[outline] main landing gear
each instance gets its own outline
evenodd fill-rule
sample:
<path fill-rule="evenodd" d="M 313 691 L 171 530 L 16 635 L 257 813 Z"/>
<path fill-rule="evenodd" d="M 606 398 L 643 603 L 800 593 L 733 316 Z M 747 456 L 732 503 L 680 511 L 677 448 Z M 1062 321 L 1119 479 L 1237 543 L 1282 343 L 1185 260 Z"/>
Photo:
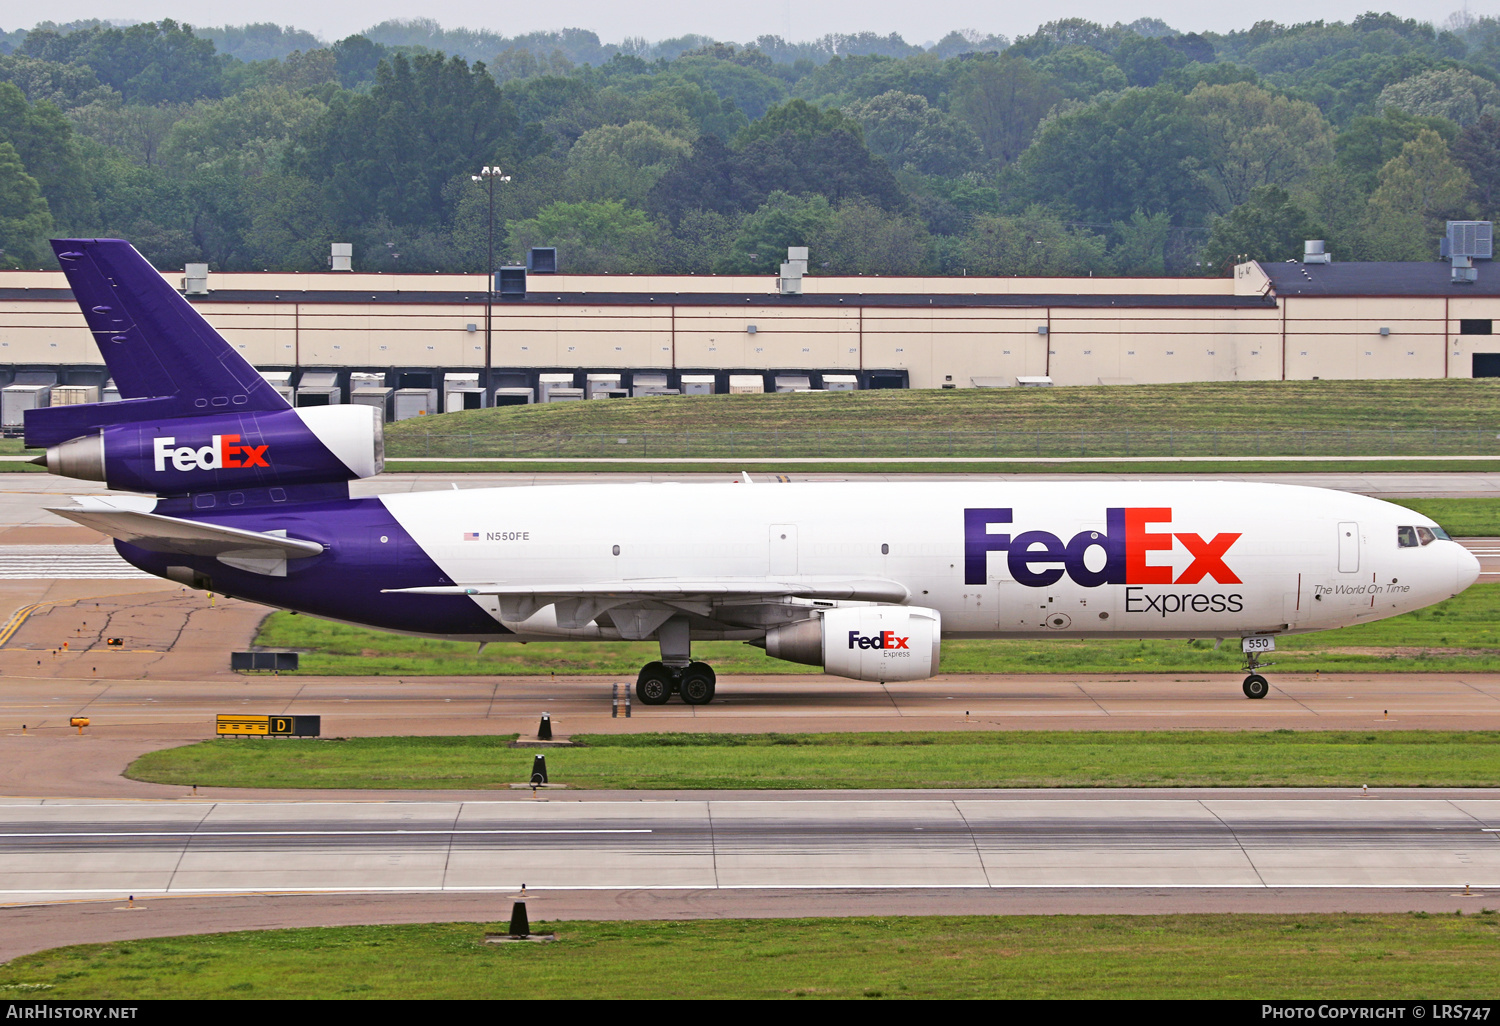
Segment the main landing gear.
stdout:
<path fill-rule="evenodd" d="M 1257 672 L 1259 668 L 1270 664 L 1261 662 L 1256 652 L 1248 652 L 1246 656 L 1246 664 L 1243 668 L 1251 672 L 1243 681 L 1242 688 L 1246 697 L 1252 699 L 1263 699 L 1269 693 L 1269 682 L 1264 676 Z"/>
<path fill-rule="evenodd" d="M 686 618 L 674 617 L 661 626 L 658 633 L 662 659 L 645 665 L 639 673 L 636 686 L 637 699 L 644 705 L 664 705 L 674 694 L 680 694 L 685 703 L 691 705 L 706 705 L 714 699 L 716 688 L 716 675 L 708 664 L 690 660 L 689 628 Z"/>
<path fill-rule="evenodd" d="M 684 702 L 691 705 L 705 705 L 712 701 L 716 692 L 716 676 L 710 665 L 700 662 L 692 662 L 682 667 L 671 667 L 660 661 L 654 661 L 643 667 L 638 676 L 636 691 L 637 698 L 643 705 L 661 705 L 666 703 L 674 693 L 680 694 Z"/>

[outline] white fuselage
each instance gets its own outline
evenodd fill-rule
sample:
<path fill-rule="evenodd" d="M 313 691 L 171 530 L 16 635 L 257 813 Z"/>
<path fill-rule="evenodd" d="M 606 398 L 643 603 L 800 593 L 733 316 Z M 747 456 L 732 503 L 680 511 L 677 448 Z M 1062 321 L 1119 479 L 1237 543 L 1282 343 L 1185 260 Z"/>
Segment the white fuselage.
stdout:
<path fill-rule="evenodd" d="M 939 610 L 943 637 L 1210 637 L 1297 632 L 1339 627 L 1414 610 L 1451 597 L 1478 579 L 1478 562 L 1461 546 L 1444 538 L 1407 548 L 1398 545 L 1398 527 L 1437 526 L 1410 510 L 1364 496 L 1307 487 L 1232 482 L 1110 483 L 1022 483 L 652 484 L 565 486 L 383 495 L 386 508 L 455 585 L 566 586 L 648 581 L 890 581 L 906 589 L 905 604 Z M 608 618 L 563 629 L 549 608 L 509 607 L 491 595 L 473 597 L 512 633 L 495 639 L 620 637 Z M 753 638 L 776 619 L 741 603 L 704 605 L 692 636 Z"/>

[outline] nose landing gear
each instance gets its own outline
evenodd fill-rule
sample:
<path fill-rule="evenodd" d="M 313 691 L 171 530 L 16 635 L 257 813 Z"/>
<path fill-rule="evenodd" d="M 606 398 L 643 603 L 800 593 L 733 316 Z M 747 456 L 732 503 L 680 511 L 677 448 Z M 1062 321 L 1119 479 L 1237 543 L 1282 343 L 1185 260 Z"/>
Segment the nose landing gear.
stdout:
<path fill-rule="evenodd" d="M 1250 672 L 1243 682 L 1242 688 L 1246 697 L 1252 699 L 1263 699 L 1269 693 L 1269 681 L 1257 671 L 1263 666 L 1273 665 L 1263 662 L 1258 658 L 1259 653 L 1255 651 L 1247 651 L 1244 669 Z"/>

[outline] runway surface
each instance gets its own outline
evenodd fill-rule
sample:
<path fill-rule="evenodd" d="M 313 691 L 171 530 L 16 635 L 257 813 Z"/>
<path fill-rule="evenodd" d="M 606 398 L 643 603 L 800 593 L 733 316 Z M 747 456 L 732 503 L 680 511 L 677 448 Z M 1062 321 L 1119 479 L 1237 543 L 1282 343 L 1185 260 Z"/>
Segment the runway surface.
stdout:
<path fill-rule="evenodd" d="M 962 798 L 729 799 L 335 803 L 55 802 L 10 800 L 0 805 L 0 903 L 101 896 L 313 891 L 512 891 L 530 889 L 1064 888 L 1500 888 L 1500 799 L 1363 798 L 1317 799 L 1283 793 L 1271 798 Z"/>

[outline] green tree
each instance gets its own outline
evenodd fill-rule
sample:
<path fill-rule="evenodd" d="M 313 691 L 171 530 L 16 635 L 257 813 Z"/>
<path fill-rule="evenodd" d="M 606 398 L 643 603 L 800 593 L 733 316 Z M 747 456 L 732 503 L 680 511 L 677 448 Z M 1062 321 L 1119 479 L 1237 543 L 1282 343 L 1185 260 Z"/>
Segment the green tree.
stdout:
<path fill-rule="evenodd" d="M 53 227 L 51 216 L 37 180 L 27 173 L 16 149 L 9 142 L 0 142 L 0 268 L 41 268 L 50 263 L 51 256 L 47 241 Z"/>
<path fill-rule="evenodd" d="M 1204 255 L 1204 262 L 1212 271 L 1225 272 L 1234 264 L 1245 260 L 1278 261 L 1300 258 L 1306 240 L 1324 238 L 1324 230 L 1301 207 L 1294 203 L 1286 190 L 1274 185 L 1263 185 L 1253 189 L 1248 199 L 1225 216 L 1214 219 Z"/>
<path fill-rule="evenodd" d="M 1473 183 L 1472 197 L 1481 217 L 1492 219 L 1500 204 L 1500 119 L 1488 113 L 1464 129 L 1450 146 L 1453 157 L 1468 173 Z"/>
<path fill-rule="evenodd" d="M 904 215 L 887 212 L 870 203 L 854 200 L 843 204 L 815 230 L 810 247 L 810 260 L 813 267 L 835 274 L 920 274 L 926 269 L 930 242 L 927 230 L 920 220 Z"/>
<path fill-rule="evenodd" d="M 189 168 L 210 165 L 237 168 L 242 173 L 256 175 L 281 165 L 293 140 L 311 131 L 328 107 L 315 97 L 279 85 L 242 92 L 224 100 L 201 103 L 172 124 L 162 150 L 162 159 L 170 166 Z"/>
<path fill-rule="evenodd" d="M 122 28 L 99 24 L 65 34 L 53 29 L 32 30 L 21 49 L 23 54 L 54 62 L 89 66 L 101 81 L 123 95 L 127 102 L 148 104 L 181 103 L 223 94 L 223 63 L 210 40 L 197 38 L 190 27 L 165 18 L 159 23 L 141 23 Z"/>
<path fill-rule="evenodd" d="M 166 104 L 158 106 L 123 103 L 117 93 L 71 112 L 71 122 L 79 135 L 99 142 L 147 167 L 160 164 L 161 151 L 176 123 L 188 115 L 191 108 L 184 104 Z"/>
<path fill-rule="evenodd" d="M 793 99 L 769 109 L 764 116 L 742 129 L 733 140 L 736 149 L 742 149 L 759 140 L 774 140 L 785 134 L 805 139 L 844 131 L 857 139 L 862 139 L 862 129 L 856 120 L 837 109 L 821 109 L 801 99 Z"/>
<path fill-rule="evenodd" d="M 1457 132 L 1457 125 L 1442 118 L 1424 118 L 1409 114 L 1397 107 L 1391 106 L 1386 108 L 1382 116 L 1362 116 L 1352 119 L 1335 140 L 1335 159 L 1342 173 L 1353 177 L 1366 193 L 1376 188 L 1378 171 L 1401 152 L 1402 148 L 1424 131 L 1434 131 L 1447 140 L 1454 138 Z"/>
<path fill-rule="evenodd" d="M 1117 240 L 1109 254 L 1115 270 L 1124 275 L 1157 277 L 1166 275 L 1166 254 L 1171 232 L 1170 216 L 1163 212 L 1148 216 L 1137 209 L 1128 221 L 1114 223 L 1113 232 Z"/>
<path fill-rule="evenodd" d="M 380 67 L 377 83 L 368 95 L 338 94 L 314 127 L 303 134 L 290 157 L 290 170 L 323 185 L 337 223 L 359 225 L 384 215 L 393 225 L 440 226 L 450 215 L 452 202 L 444 191 L 451 181 L 464 180 L 485 165 L 514 161 L 518 141 L 516 113 L 482 63 L 471 66 L 461 59 L 426 53 L 409 59 L 399 54 Z"/>
<path fill-rule="evenodd" d="M 820 195 L 795 196 L 781 191 L 772 192 L 763 204 L 744 218 L 727 261 L 720 269 L 740 273 L 776 273 L 786 257 L 788 246 L 814 246 L 815 241 L 834 218 L 834 209 L 827 199 Z M 810 254 L 814 267 L 821 259 L 815 254 Z"/>
<path fill-rule="evenodd" d="M 1464 69 L 1451 67 L 1432 70 L 1385 87 L 1381 92 L 1376 105 L 1381 108 L 1395 107 L 1417 117 L 1442 117 L 1461 126 L 1473 125 L 1483 115 L 1500 113 L 1500 88 L 1492 82 Z"/>
<path fill-rule="evenodd" d="M 1094 49 L 1080 46 L 1071 46 L 1038 58 L 1033 62 L 1036 70 L 1058 86 L 1068 99 L 1087 100 L 1103 94 L 1119 93 L 1130 86 L 1124 73 L 1109 57 Z"/>
<path fill-rule="evenodd" d="M 539 211 L 535 218 L 509 224 L 506 232 L 513 251 L 523 252 L 533 246 L 555 245 L 558 251 L 559 266 L 570 272 L 589 273 L 647 270 L 654 267 L 657 230 L 644 214 L 616 201 L 574 203 L 553 203 Z"/>
<path fill-rule="evenodd" d="M 1131 89 L 1120 95 L 1048 120 L 1017 164 L 1019 191 L 1036 202 L 1061 206 L 1092 222 L 1127 221 L 1137 208 L 1148 215 L 1166 211 L 1176 224 L 1196 224 L 1208 202 L 1207 191 L 1195 172 L 1206 162 L 1208 146 L 1202 134 L 1196 130 L 1188 100 L 1174 93 L 1160 89 Z"/>
<path fill-rule="evenodd" d="M 643 206 L 650 190 L 668 169 L 691 154 L 691 145 L 685 140 L 642 121 L 634 121 L 622 126 L 608 125 L 584 133 L 569 151 L 567 158 L 568 171 L 567 192 L 575 200 L 594 200 L 617 199 L 637 207 Z"/>
<path fill-rule="evenodd" d="M 844 112 L 861 123 L 868 148 L 897 169 L 909 167 L 922 173 L 947 176 L 961 173 L 974 167 L 983 156 L 979 139 L 967 125 L 930 106 L 925 98 L 919 95 L 890 91 L 868 100 L 854 103 L 844 108 Z"/>
<path fill-rule="evenodd" d="M 50 213 L 60 225 L 70 228 L 84 224 L 93 215 L 94 207 L 83 164 L 69 123 L 58 109 L 45 101 L 30 105 L 17 85 L 0 82 L 0 140 L 13 146 L 28 173 L 35 179 L 48 203 Z"/>
<path fill-rule="evenodd" d="M 1030 143 L 1037 124 L 1063 97 L 1063 92 L 1021 58 L 1003 57 L 998 60 L 976 62 L 955 87 L 952 104 L 954 114 L 966 122 L 979 138 L 987 159 L 1003 165 L 1015 160 Z"/>
<path fill-rule="evenodd" d="M 1378 260 L 1420 260 L 1433 258 L 1444 231 L 1443 221 L 1466 213 L 1463 206 L 1473 184 L 1468 174 L 1452 157 L 1444 140 L 1435 132 L 1423 131 L 1380 171 L 1378 187 L 1370 199 L 1364 233 Z"/>
<path fill-rule="evenodd" d="M 1105 238 L 1084 231 L 1072 229 L 1040 207 L 1032 207 L 1020 216 L 983 216 L 975 218 L 969 230 L 957 246 L 953 256 L 967 273 L 983 275 L 1063 276 L 1101 273 L 1109 269 Z"/>
<path fill-rule="evenodd" d="M 1291 185 L 1304 179 L 1314 167 L 1327 163 L 1333 156 L 1333 131 L 1316 107 L 1309 103 L 1278 96 L 1247 82 L 1227 85 L 1200 85 L 1188 96 L 1188 106 L 1206 142 L 1199 178 L 1206 186 L 1210 209 L 1222 215 L 1247 202 L 1253 189 L 1268 185 Z"/>

